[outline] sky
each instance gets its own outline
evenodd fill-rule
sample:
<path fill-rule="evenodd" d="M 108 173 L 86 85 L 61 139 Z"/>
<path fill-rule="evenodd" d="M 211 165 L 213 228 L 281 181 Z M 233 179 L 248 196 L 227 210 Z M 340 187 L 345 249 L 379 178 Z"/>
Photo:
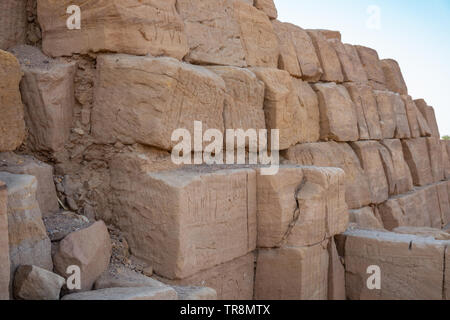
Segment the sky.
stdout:
<path fill-rule="evenodd" d="M 306 29 L 324 29 L 339 30 L 342 34 L 342 42 L 367 46 L 377 50 L 381 59 L 390 58 L 397 60 L 401 68 L 411 96 L 415 99 L 422 98 L 426 100 L 428 104 L 434 106 L 441 136 L 450 134 L 450 0 L 318 0 L 274 0 L 278 10 L 278 20 L 285 22 L 290 22 Z"/>

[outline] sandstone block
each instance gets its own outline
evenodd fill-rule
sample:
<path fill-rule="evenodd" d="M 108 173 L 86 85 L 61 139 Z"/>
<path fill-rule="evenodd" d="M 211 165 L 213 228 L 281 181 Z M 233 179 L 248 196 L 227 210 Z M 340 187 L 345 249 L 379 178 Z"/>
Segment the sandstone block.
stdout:
<path fill-rule="evenodd" d="M 448 182 L 441 182 L 443 183 L 438 183 L 436 186 L 437 191 L 439 200 L 439 204 L 441 216 L 441 220 L 442 224 L 443 227 L 450 223 L 450 198 L 448 193 L 447 186 Z"/>
<path fill-rule="evenodd" d="M 277 38 L 267 15 L 250 4 L 240 0 L 201 1 L 179 0 L 177 4 L 177 9 L 184 21 L 186 33 L 190 50 L 185 59 L 190 63 L 199 64 L 229 65 L 241 67 L 252 66 L 277 67 L 279 51 Z"/>
<path fill-rule="evenodd" d="M 256 268 L 255 283 L 255 300 L 327 300 L 328 296 L 328 280 L 329 258 L 327 247 L 329 241 L 325 241 L 312 247 L 286 247 L 275 249 L 260 249 L 258 253 Z"/>
<path fill-rule="evenodd" d="M 380 90 L 384 88 L 385 78 L 383 70 L 382 65 L 377 52 L 373 49 L 367 47 L 361 46 L 355 46 L 357 50 L 362 63 L 365 69 L 368 79 L 376 85 L 380 86 Z"/>
<path fill-rule="evenodd" d="M 258 9 L 263 11 L 263 12 L 267 14 L 267 16 L 271 19 L 276 19 L 278 15 L 278 13 L 275 5 L 273 0 L 254 0 L 254 6 Z"/>
<path fill-rule="evenodd" d="M 13 55 L 7 52 L 0 50 L 0 89 L 1 87 L 0 96 L 1 115 L 0 122 L 0 152 L 7 151 L 13 151 L 22 144 L 25 137 L 25 133 L 24 110 L 19 89 L 19 85 L 22 75 L 18 61 Z M 2 10 L 2 16 L 4 14 Z"/>
<path fill-rule="evenodd" d="M 384 172 L 383 162 L 380 155 L 379 150 L 380 145 L 374 141 L 360 141 L 350 144 L 359 158 L 363 169 L 368 178 L 371 194 L 372 204 L 378 204 L 387 200 L 389 196 L 389 187 L 386 176 Z"/>
<path fill-rule="evenodd" d="M 393 230 L 394 233 L 414 235 L 427 238 L 431 237 L 435 239 L 436 240 L 450 240 L 450 233 L 446 232 L 443 230 L 427 227 L 400 227 Z"/>
<path fill-rule="evenodd" d="M 306 30 L 311 38 L 315 48 L 321 64 L 323 72 L 321 79 L 323 81 L 328 81 L 332 82 L 341 83 L 344 81 L 344 77 L 342 71 L 340 62 L 337 54 L 333 46 L 328 42 L 326 38 L 321 31 L 317 30 Z"/>
<path fill-rule="evenodd" d="M 357 51 L 355 47 L 349 44 L 344 44 L 338 39 L 331 39 L 333 40 L 328 40 L 335 50 L 338 56 L 341 65 L 343 76 L 344 81 L 346 82 L 367 83 L 368 81 L 366 73 L 364 68 L 362 64 Z"/>
<path fill-rule="evenodd" d="M 447 247 L 445 255 L 445 266 L 446 264 L 445 272 L 445 285 L 444 283 L 445 288 L 445 292 L 444 299 L 446 299 L 448 300 L 450 296 L 450 268 L 447 266 L 450 266 L 450 247 Z"/>
<path fill-rule="evenodd" d="M 424 216 L 425 222 L 423 226 L 428 227 L 440 229 L 445 225 L 442 223 L 441 204 L 438 192 L 437 185 L 430 185 L 432 186 L 427 186 L 420 190 L 419 193 L 422 197 L 424 210 L 421 214 Z M 444 206 L 444 197 L 442 203 Z"/>
<path fill-rule="evenodd" d="M 177 300 L 177 294 L 175 290 L 169 287 L 164 287 L 160 288 L 156 287 L 142 287 L 138 288 L 112 288 L 89 291 L 69 294 L 63 297 L 62 300 L 127 300 Z"/>
<path fill-rule="evenodd" d="M 217 300 L 217 293 L 214 289 L 205 287 L 189 287 L 173 286 L 175 287 L 171 287 L 176 291 L 178 296 L 178 300 Z"/>
<path fill-rule="evenodd" d="M 114 271 L 109 268 L 95 281 L 94 288 L 96 290 L 111 288 L 118 288 L 147 287 L 165 287 L 166 285 L 154 279 L 141 274 L 136 272 L 129 269 L 121 269 Z"/>
<path fill-rule="evenodd" d="M 350 223 L 355 224 L 358 229 L 380 230 L 384 229 L 382 221 L 378 220 L 377 216 L 375 215 L 374 208 L 370 207 L 366 207 L 356 210 L 349 210 Z"/>
<path fill-rule="evenodd" d="M 449 142 L 445 140 L 441 140 L 440 143 L 441 143 L 442 153 L 442 158 L 444 171 L 444 175 L 446 180 L 450 180 L 450 144 Z M 446 147 L 449 146 L 449 148 Z"/>
<path fill-rule="evenodd" d="M 422 114 L 426 121 L 431 131 L 431 136 L 436 137 L 440 137 L 440 135 L 438 125 L 436 119 L 435 112 L 433 108 L 433 107 L 427 105 L 427 103 L 422 99 L 418 99 L 414 101 L 417 107 Z"/>
<path fill-rule="evenodd" d="M 95 0 L 88 3 L 81 0 L 65 0 L 61 1 L 51 0 L 39 0 L 37 10 L 43 37 L 43 50 L 46 54 L 54 57 L 59 56 L 69 56 L 73 54 L 84 54 L 102 52 L 113 52 L 137 55 L 170 56 L 181 60 L 188 51 L 186 36 L 184 30 L 183 22 L 178 15 L 175 6 L 176 0 L 157 0 L 147 1 L 131 0 L 123 1 L 119 0 L 107 1 Z M 81 12 L 81 28 L 72 30 L 67 27 L 66 22 L 70 15 L 65 13 L 70 5 L 79 5 Z"/>
<path fill-rule="evenodd" d="M 23 174 L 33 176 L 36 178 L 38 186 L 37 185 L 36 198 L 41 212 L 44 217 L 56 212 L 59 210 L 59 205 L 57 200 L 57 196 L 55 186 L 53 179 L 53 167 L 30 156 L 20 156 L 13 153 L 0 153 L 0 170 L 14 174 Z"/>
<path fill-rule="evenodd" d="M 321 135 L 321 139 L 326 140 L 330 139 L 337 141 L 355 141 L 359 139 L 358 125 L 356 113 L 356 108 L 350 97 L 349 93 L 343 86 L 332 83 L 319 83 L 313 85 L 313 87 L 317 93 L 319 101 L 320 119 Z"/>
<path fill-rule="evenodd" d="M 441 181 L 445 179 L 445 169 L 443 161 L 444 156 L 442 152 L 442 147 L 439 138 L 429 137 L 430 138 L 425 138 L 427 142 L 428 155 L 429 155 L 432 174 L 433 182 L 437 182 Z"/>
<path fill-rule="evenodd" d="M 136 142 L 169 150 L 177 143 L 170 140 L 174 129 L 184 128 L 190 131 L 193 137 L 194 121 L 201 121 L 204 130 L 211 128 L 223 131 L 223 121 L 224 95 L 225 85 L 222 79 L 214 73 L 204 68 L 181 63 L 171 58 L 140 57 L 121 55 L 105 55 L 97 58 L 97 78 L 95 90 L 95 99 L 92 117 L 92 130 L 95 137 L 102 143 L 114 143 L 118 141 L 127 144 L 132 144 Z"/>
<path fill-rule="evenodd" d="M 384 74 L 386 82 L 385 83 L 389 91 L 398 93 L 402 95 L 408 95 L 408 90 L 399 65 L 398 62 L 392 59 L 385 59 L 381 60 L 381 64 Z"/>
<path fill-rule="evenodd" d="M 433 300 L 441 300 L 443 289 L 444 260 L 445 242 L 432 240 L 409 235 L 403 235 L 384 232 L 355 230 L 346 232 L 345 252 L 347 296 L 352 300 Z M 372 265 L 378 265 L 381 270 L 381 290 L 368 290 L 366 283 L 368 277 L 367 268 Z"/>
<path fill-rule="evenodd" d="M 36 151 L 41 151 L 54 152 L 61 151 L 69 137 L 72 124 L 75 100 L 74 95 L 74 78 L 76 70 L 76 63 L 59 62 L 44 55 L 39 49 L 29 46 L 19 46 L 9 50 L 19 59 L 24 76 L 21 85 L 21 89 L 22 97 L 25 108 L 25 119 L 28 131 L 29 146 Z"/>
<path fill-rule="evenodd" d="M 320 29 L 316 29 L 328 40 L 336 40 L 340 41 L 342 40 L 342 36 L 340 32 L 341 31 L 332 30 Z"/>
<path fill-rule="evenodd" d="M 424 186 L 433 183 L 433 177 L 431 168 L 430 159 L 428 152 L 427 143 L 427 138 L 417 138 L 415 139 L 403 140 L 402 143 L 404 155 L 406 161 L 410 169 L 412 175 L 414 186 Z"/>
<path fill-rule="evenodd" d="M 27 175 L 17 175 L 4 172 L 0 172 L 0 181 L 4 181 L 8 189 L 7 209 L 8 217 L 9 250 L 10 262 L 10 274 L 12 279 L 17 268 L 21 265 L 32 265 L 43 268 L 47 270 L 53 270 L 53 265 L 51 255 L 51 244 L 46 232 L 41 213 L 36 197 L 37 181 L 35 177 Z M 10 284 L 12 290 L 12 280 Z"/>
<path fill-rule="evenodd" d="M 0 181 L 0 300 L 9 300 L 10 296 L 9 292 L 10 280 L 10 268 L 9 247 L 8 226 L 7 203 L 7 199 L 8 195 L 7 188 L 6 184 Z"/>
<path fill-rule="evenodd" d="M 329 262 L 328 275 L 328 300 L 346 300 L 345 281 L 345 269 L 337 250 L 336 245 L 334 238 L 331 238 L 328 245 Z"/>
<path fill-rule="evenodd" d="M 3 0 L 0 4 L 0 25 L 2 32 L 0 36 L 0 49 L 5 50 L 9 48 L 18 44 L 25 43 L 27 34 L 27 17 L 26 12 L 27 0 Z"/>
<path fill-rule="evenodd" d="M 301 108 L 305 111 L 302 114 L 306 113 L 306 119 L 302 119 L 301 125 L 299 125 L 301 133 L 301 142 L 315 142 L 319 141 L 320 137 L 320 120 L 319 103 L 317 95 L 310 85 L 305 81 L 298 79 L 293 78 L 294 86 L 295 87 L 300 104 Z"/>
<path fill-rule="evenodd" d="M 410 134 L 409 133 L 409 127 L 406 116 L 406 112 L 403 104 L 403 111 L 401 108 L 397 108 L 397 110 L 394 110 L 395 94 L 387 91 L 379 91 L 375 90 L 374 95 L 377 102 L 378 112 L 379 116 L 382 135 L 384 139 L 390 139 L 395 137 L 396 133 L 402 136 L 406 137 L 406 133 Z M 399 120 L 399 128 L 397 131 L 397 117 Z M 402 112 L 397 116 L 396 111 Z"/>
<path fill-rule="evenodd" d="M 302 77 L 302 72 L 300 66 L 299 60 L 296 49 L 293 42 L 289 26 L 285 23 L 281 22 L 277 20 L 273 20 L 272 23 L 275 33 L 277 37 L 280 50 L 280 54 L 279 58 L 278 67 L 279 69 L 287 71 L 291 75 L 299 78 Z"/>
<path fill-rule="evenodd" d="M 408 115 L 406 106 L 402 99 L 400 95 L 392 95 L 393 103 L 393 107 L 396 121 L 397 125 L 395 135 L 395 139 L 411 138 L 412 136 L 410 128 L 409 123 Z"/>
<path fill-rule="evenodd" d="M 402 96 L 403 101 L 404 99 L 408 120 L 409 124 L 412 138 L 431 136 L 431 130 L 422 114 L 418 109 L 416 105 L 410 96 Z"/>
<path fill-rule="evenodd" d="M 14 277 L 14 295 L 16 299 L 23 300 L 59 300 L 61 289 L 65 283 L 65 279 L 57 274 L 35 266 L 26 265 L 18 267 Z"/>
<path fill-rule="evenodd" d="M 113 192 L 113 208 L 118 227 L 123 231 L 133 254 L 153 266 L 155 273 L 169 279 L 183 279 L 201 271 L 242 256 L 254 250 L 256 243 L 256 175 L 253 169 L 223 169 L 212 167 L 197 167 L 153 173 L 147 171 L 148 159 L 144 155 L 125 154 L 111 161 L 111 184 Z"/>
<path fill-rule="evenodd" d="M 55 266 L 55 271 L 62 276 L 66 277 L 67 267 L 73 265 L 79 266 L 81 273 L 81 291 L 87 291 L 91 290 L 95 282 L 107 268 L 111 257 L 111 241 L 106 224 L 102 221 L 98 221 L 89 227 L 74 232 L 70 234 L 61 241 L 53 259 Z"/>

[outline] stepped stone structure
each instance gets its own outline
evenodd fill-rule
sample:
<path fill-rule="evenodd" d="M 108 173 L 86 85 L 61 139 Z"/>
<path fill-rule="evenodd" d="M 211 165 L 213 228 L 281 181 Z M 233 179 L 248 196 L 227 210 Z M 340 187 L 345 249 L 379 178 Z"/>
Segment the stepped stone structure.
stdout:
<path fill-rule="evenodd" d="M 450 142 L 441 140 L 434 110 L 424 99 L 413 97 L 401 72 L 401 62 L 380 57 L 375 49 L 343 42 L 339 31 L 311 30 L 280 21 L 273 0 L 3 0 L 0 4 L 0 236 L 0 299 L 129 300 L 278 299 L 301 300 L 419 299 L 450 300 Z M 267 176 L 264 160 L 279 155 L 276 171 Z M 368 287 L 374 265 L 379 272 L 380 288 Z M 70 282 L 79 269 L 79 288 Z M 235 154 L 248 162 L 234 165 Z M 234 138 L 242 130 L 247 139 Z M 173 160 L 182 155 L 184 164 Z M 79 18 L 80 29 L 72 24 Z"/>

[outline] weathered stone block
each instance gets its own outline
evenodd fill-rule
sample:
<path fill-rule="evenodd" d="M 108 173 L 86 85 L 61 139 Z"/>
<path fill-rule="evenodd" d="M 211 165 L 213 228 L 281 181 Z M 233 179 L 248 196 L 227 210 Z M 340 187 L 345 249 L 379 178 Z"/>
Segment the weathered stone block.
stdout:
<path fill-rule="evenodd" d="M 35 266 L 23 265 L 18 268 L 15 274 L 14 281 L 14 295 L 16 299 L 23 300 L 59 300 L 61 289 L 65 283 L 65 279 L 56 274 L 41 268 Z"/>
<path fill-rule="evenodd" d="M 336 245 L 334 238 L 331 238 L 328 245 L 329 262 L 328 275 L 328 300 L 346 300 L 345 277 L 345 269 L 337 250 Z"/>
<path fill-rule="evenodd" d="M 392 59 L 385 59 L 381 60 L 381 64 L 384 74 L 386 82 L 385 81 L 386 86 L 391 92 L 395 92 L 404 95 L 408 95 L 408 90 L 399 65 L 398 62 Z"/>
<path fill-rule="evenodd" d="M 356 210 L 349 210 L 350 223 L 355 224 L 357 228 L 362 229 L 376 230 L 380 230 L 384 229 L 382 221 L 378 220 L 377 216 L 376 216 L 373 207 L 366 207 Z"/>
<path fill-rule="evenodd" d="M 365 69 L 368 79 L 373 82 L 377 85 L 381 86 L 380 89 L 384 89 L 385 79 L 383 70 L 382 65 L 377 52 L 373 49 L 367 47 L 361 46 L 355 46 L 357 50 L 362 63 Z"/>
<path fill-rule="evenodd" d="M 278 13 L 275 5 L 273 0 L 254 0 L 254 6 L 258 9 L 263 11 L 263 12 L 267 14 L 267 16 L 271 19 L 276 19 L 278 15 Z"/>
<path fill-rule="evenodd" d="M 436 119 L 435 112 L 433 108 L 433 107 L 427 105 L 427 103 L 422 99 L 418 99 L 414 101 L 417 107 L 422 114 L 426 121 L 431 131 L 431 136 L 435 137 L 440 138 L 440 135 L 438 125 Z"/>
<path fill-rule="evenodd" d="M 450 223 L 450 198 L 448 193 L 447 186 L 448 182 L 437 183 L 436 187 L 439 200 L 439 204 L 441 216 L 442 227 L 443 227 Z"/>
<path fill-rule="evenodd" d="M 310 85 L 305 81 L 298 79 L 292 78 L 296 91 L 300 105 L 303 111 L 301 114 L 306 113 L 306 119 L 302 119 L 301 125 L 299 125 L 301 133 L 301 142 L 315 142 L 319 141 L 320 137 L 320 120 L 319 103 L 317 95 Z"/>
<path fill-rule="evenodd" d="M 396 113 L 394 109 L 394 94 L 390 92 L 386 91 L 379 91 L 375 90 L 374 94 L 377 104 L 381 130 L 384 139 L 390 139 L 395 137 L 397 129 L 397 120 Z M 407 124 L 405 128 L 404 133 L 409 133 L 409 127 L 407 122 L 406 113 L 403 105 L 404 116 L 405 116 L 403 124 Z M 400 126 L 400 134 L 402 130 Z M 402 114 L 398 115 L 401 116 Z"/>
<path fill-rule="evenodd" d="M 412 175 L 414 186 L 424 186 L 433 183 L 433 177 L 431 168 L 430 159 L 427 146 L 427 138 L 417 138 L 415 139 L 410 139 L 402 141 L 403 150 L 405 159 L 410 169 Z"/>
<path fill-rule="evenodd" d="M 429 154 L 432 175 L 433 179 L 433 182 L 438 182 L 444 180 L 445 176 L 445 170 L 443 161 L 444 156 L 442 152 L 442 147 L 439 138 L 429 137 L 430 138 L 425 138 L 427 142 L 428 156 Z"/>
<path fill-rule="evenodd" d="M 27 17 L 26 12 L 27 0 L 2 0 L 0 4 L 0 27 L 2 31 L 0 37 L 0 49 L 5 50 L 15 45 L 25 43 L 27 34 Z"/>
<path fill-rule="evenodd" d="M 10 283 L 10 268 L 9 247 L 8 226 L 7 203 L 7 199 L 8 195 L 7 188 L 6 184 L 0 181 L 0 300 L 8 300 L 10 297 L 9 289 Z"/>
<path fill-rule="evenodd" d="M 112 288 L 89 291 L 69 294 L 63 297 L 62 300 L 91 300 L 95 301 L 104 300 L 119 300 L 123 301 L 134 300 L 177 300 L 177 293 L 173 288 L 167 287 L 157 288 L 159 287 L 142 287 L 138 288 Z"/>
<path fill-rule="evenodd" d="M 338 39 L 331 39 L 333 40 L 328 40 L 335 50 L 339 58 L 345 83 L 346 82 L 367 83 L 368 81 L 367 76 L 356 49 L 353 45 L 348 44 L 344 44 Z"/>
<path fill-rule="evenodd" d="M 285 23 L 281 22 L 275 19 L 272 23 L 274 30 L 277 37 L 280 50 L 280 54 L 279 58 L 278 67 L 279 69 L 287 71 L 291 75 L 299 78 L 302 77 L 302 73 L 296 49 L 292 40 L 292 37 L 289 31 L 289 26 Z"/>

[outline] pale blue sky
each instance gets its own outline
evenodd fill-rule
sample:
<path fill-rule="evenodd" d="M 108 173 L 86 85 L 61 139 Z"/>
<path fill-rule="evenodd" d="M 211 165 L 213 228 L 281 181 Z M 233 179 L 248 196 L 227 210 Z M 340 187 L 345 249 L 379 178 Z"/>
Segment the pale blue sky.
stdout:
<path fill-rule="evenodd" d="M 368 46 L 377 50 L 381 58 L 392 58 L 398 61 L 408 86 L 409 93 L 414 99 L 423 98 L 435 108 L 441 135 L 450 135 L 450 0 L 352 0 L 275 0 L 279 15 L 279 20 L 296 24 L 304 28 L 315 28 L 339 30 L 343 35 L 343 42 Z M 376 28 L 376 19 L 372 19 L 371 28 L 366 25 L 371 16 L 367 11 L 370 6 L 377 6 L 380 10 L 379 29 Z"/>

